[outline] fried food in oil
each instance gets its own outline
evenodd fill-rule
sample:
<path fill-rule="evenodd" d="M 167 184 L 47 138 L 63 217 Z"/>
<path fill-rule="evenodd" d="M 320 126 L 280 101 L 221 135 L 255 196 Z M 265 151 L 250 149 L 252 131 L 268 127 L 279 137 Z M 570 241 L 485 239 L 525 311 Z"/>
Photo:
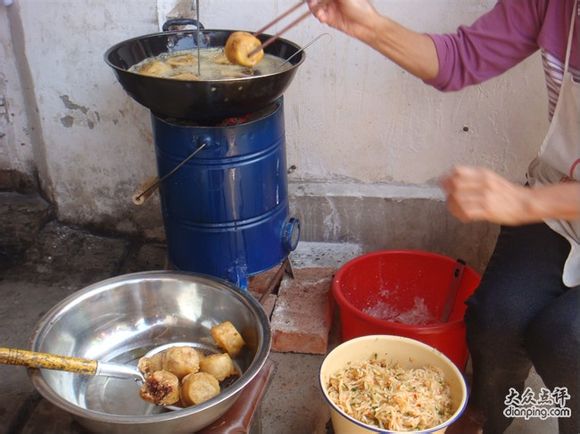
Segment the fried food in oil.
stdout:
<path fill-rule="evenodd" d="M 217 55 L 212 59 L 215 64 L 222 65 L 231 65 L 231 63 L 227 58 L 225 54 L 226 53 L 221 53 Z"/>
<path fill-rule="evenodd" d="M 165 62 L 171 66 L 174 67 L 193 65 L 197 64 L 197 57 L 194 57 L 193 53 L 187 53 L 185 54 L 169 56 Z"/>
<path fill-rule="evenodd" d="M 176 74 L 169 77 L 169 78 L 174 79 L 188 81 L 198 81 L 199 77 L 195 74 L 188 72 L 181 72 L 183 73 Z"/>
<path fill-rule="evenodd" d="M 257 53 L 250 57 L 249 54 L 261 45 L 261 41 L 250 33 L 244 32 L 233 32 L 228 38 L 225 45 L 224 51 L 227 58 L 231 63 L 248 67 L 252 67 L 259 63 L 264 58 L 264 51 L 260 49 Z"/>
<path fill-rule="evenodd" d="M 145 75 L 155 77 L 161 77 L 171 73 L 172 67 L 164 62 L 158 61 L 153 61 L 144 65 L 139 71 L 139 73 Z"/>

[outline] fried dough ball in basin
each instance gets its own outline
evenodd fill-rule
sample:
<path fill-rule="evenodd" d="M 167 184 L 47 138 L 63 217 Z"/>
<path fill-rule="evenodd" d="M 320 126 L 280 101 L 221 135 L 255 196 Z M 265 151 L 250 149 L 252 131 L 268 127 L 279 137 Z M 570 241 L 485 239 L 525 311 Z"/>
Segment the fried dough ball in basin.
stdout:
<path fill-rule="evenodd" d="M 206 357 L 200 361 L 200 371 L 207 373 L 211 375 L 221 382 L 226 378 L 237 373 L 232 360 L 228 354 L 224 353 L 220 354 L 213 354 Z"/>
<path fill-rule="evenodd" d="M 264 58 L 264 51 L 261 49 L 255 54 L 249 57 L 250 53 L 261 45 L 261 41 L 250 33 L 244 32 L 233 32 L 227 39 L 224 49 L 225 54 L 227 58 L 231 63 L 248 67 L 252 67 L 259 63 Z"/>
<path fill-rule="evenodd" d="M 190 374 L 183 378 L 181 389 L 181 402 L 187 406 L 196 405 L 206 401 L 216 396 L 220 393 L 220 386 L 218 380 L 210 374 L 202 372 Z"/>
<path fill-rule="evenodd" d="M 217 345 L 228 353 L 232 357 L 236 357 L 245 344 L 244 340 L 233 324 L 229 321 L 226 321 L 211 328 L 211 334 Z"/>
<path fill-rule="evenodd" d="M 171 405 L 177 403 L 180 397 L 179 379 L 169 371 L 160 370 L 146 376 L 145 383 L 141 386 L 140 393 L 141 398 L 157 405 Z"/>
<path fill-rule="evenodd" d="M 201 355 L 197 350 L 191 347 L 172 347 L 165 351 L 165 354 L 163 360 L 163 369 L 172 373 L 180 379 L 189 374 L 198 372 Z"/>
<path fill-rule="evenodd" d="M 160 352 L 150 357 L 143 357 L 139 359 L 138 364 L 138 369 L 144 374 L 149 374 L 158 371 L 162 370 L 163 366 L 164 352 Z"/>

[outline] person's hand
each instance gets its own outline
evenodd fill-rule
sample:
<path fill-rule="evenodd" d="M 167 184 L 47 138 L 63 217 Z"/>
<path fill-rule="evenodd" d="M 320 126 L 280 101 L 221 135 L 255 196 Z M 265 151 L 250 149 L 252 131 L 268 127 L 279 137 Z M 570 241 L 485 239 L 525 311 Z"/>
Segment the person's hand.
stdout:
<path fill-rule="evenodd" d="M 367 31 L 371 20 L 378 16 L 377 12 L 368 0 L 308 0 L 308 5 L 311 11 L 320 22 L 324 23 L 355 37 L 360 36 L 362 31 Z"/>
<path fill-rule="evenodd" d="M 484 220 L 505 225 L 518 225 L 527 223 L 536 220 L 527 212 L 531 194 L 531 189 L 512 183 L 499 175 L 487 169 L 483 168 L 461 166 L 455 168 L 441 180 L 441 185 L 447 196 L 447 207 L 453 215 L 463 222 L 478 221 Z"/>

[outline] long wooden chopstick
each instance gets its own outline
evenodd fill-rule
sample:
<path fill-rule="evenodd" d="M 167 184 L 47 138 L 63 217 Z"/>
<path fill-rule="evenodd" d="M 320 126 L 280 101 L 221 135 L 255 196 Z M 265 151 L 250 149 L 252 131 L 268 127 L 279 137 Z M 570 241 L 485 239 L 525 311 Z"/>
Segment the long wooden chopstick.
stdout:
<path fill-rule="evenodd" d="M 248 53 L 248 57 L 251 57 L 270 45 L 283 34 L 311 15 L 310 10 L 300 16 L 274 35 L 269 38 L 260 45 Z M 296 4 L 266 25 L 252 35 L 257 36 L 295 11 L 303 4 L 306 3 L 306 0 L 302 0 Z M 331 1 L 329 0 L 321 0 L 316 6 L 317 9 L 326 5 Z"/>
<path fill-rule="evenodd" d="M 261 45 L 257 47 L 249 53 L 248 52 L 248 57 L 251 57 L 257 53 L 270 45 L 283 34 L 295 26 L 300 22 L 312 14 L 309 10 L 302 15 L 293 21 L 281 30 L 262 43 Z"/>
<path fill-rule="evenodd" d="M 257 31 L 252 35 L 257 36 L 265 31 L 292 13 L 300 7 L 305 3 L 305 0 L 302 0 L 286 11 Z"/>

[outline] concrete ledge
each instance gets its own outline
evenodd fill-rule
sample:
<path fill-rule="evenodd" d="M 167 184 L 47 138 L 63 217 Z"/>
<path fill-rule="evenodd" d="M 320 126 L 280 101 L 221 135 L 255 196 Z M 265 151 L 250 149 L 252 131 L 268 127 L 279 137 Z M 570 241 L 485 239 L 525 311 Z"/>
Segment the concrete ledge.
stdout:
<path fill-rule="evenodd" d="M 309 241 L 359 244 L 364 252 L 385 249 L 420 249 L 463 259 L 480 273 L 485 267 L 494 248 L 499 226 L 486 223 L 463 224 L 449 214 L 440 191 L 436 187 L 372 186 L 352 184 L 291 183 L 291 212 L 302 221 L 302 241 Z"/>

